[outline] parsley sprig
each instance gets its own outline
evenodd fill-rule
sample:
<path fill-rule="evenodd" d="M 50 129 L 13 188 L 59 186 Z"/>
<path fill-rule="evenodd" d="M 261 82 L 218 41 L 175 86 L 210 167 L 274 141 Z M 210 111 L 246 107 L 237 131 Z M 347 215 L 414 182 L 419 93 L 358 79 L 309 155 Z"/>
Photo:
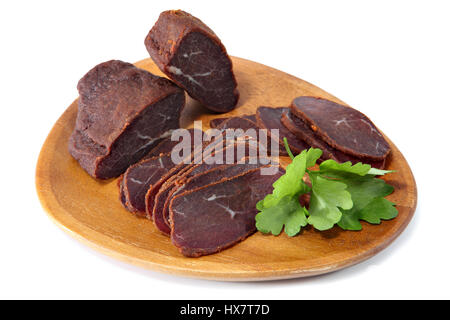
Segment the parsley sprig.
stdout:
<path fill-rule="evenodd" d="M 286 169 L 286 173 L 273 184 L 273 192 L 257 203 L 256 207 L 259 212 L 256 216 L 256 226 L 259 231 L 279 235 L 283 229 L 288 236 L 296 236 L 302 228 L 309 224 L 319 230 L 326 230 L 332 228 L 336 224 L 344 230 L 362 230 L 360 219 L 373 224 L 379 224 L 383 220 L 393 219 L 399 214 L 393 203 L 384 198 L 393 192 L 394 188 L 381 179 L 375 177 L 393 172 L 374 168 L 367 164 L 359 163 L 352 166 L 351 162 L 339 163 L 333 160 L 326 160 L 319 165 L 319 170 L 310 170 L 323 153 L 320 149 L 311 148 L 294 157 L 285 137 L 284 141 L 286 149 L 292 160 Z M 307 208 L 301 205 L 299 198 L 306 194 L 310 195 L 309 207 Z M 310 186 L 305 181 L 305 175 L 309 176 Z"/>

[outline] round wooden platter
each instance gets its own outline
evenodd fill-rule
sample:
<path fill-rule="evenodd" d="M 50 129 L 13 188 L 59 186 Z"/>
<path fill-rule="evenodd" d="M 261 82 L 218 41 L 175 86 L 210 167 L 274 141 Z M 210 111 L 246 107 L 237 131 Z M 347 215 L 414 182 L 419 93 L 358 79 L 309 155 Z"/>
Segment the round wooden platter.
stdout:
<path fill-rule="evenodd" d="M 386 181 L 395 187 L 395 192 L 387 198 L 396 203 L 399 213 L 397 218 L 374 225 L 363 223 L 363 231 L 343 231 L 338 227 L 320 232 L 308 227 L 303 229 L 299 236 L 290 238 L 283 234 L 279 236 L 265 235 L 258 232 L 231 248 L 219 253 L 198 258 L 187 258 L 180 254 L 169 238 L 158 232 L 151 221 L 134 216 L 122 207 L 118 200 L 117 180 L 100 181 L 91 178 L 68 153 L 67 143 L 76 119 L 77 101 L 74 101 L 55 124 L 41 150 L 36 171 L 36 187 L 42 206 L 55 223 L 77 239 L 106 254 L 141 267 L 168 273 L 199 278 L 234 281 L 255 281 L 294 278 L 322 274 L 353 265 L 369 258 L 390 244 L 405 228 L 413 216 L 417 201 L 417 191 L 413 175 L 404 157 L 393 143 L 388 139 L 393 151 L 388 162 L 388 169 L 396 169 L 395 173 L 386 176 Z M 343 102 L 314 85 L 272 68 L 240 58 L 232 58 L 236 77 L 239 85 L 240 97 L 238 107 L 227 115 L 253 114 L 258 106 L 287 106 L 296 96 L 311 95 L 325 98 L 338 102 Z M 225 116 L 211 113 L 189 97 L 183 115 L 182 126 L 191 127 L 193 120 L 203 120 L 204 131 L 209 128 L 209 119 Z M 163 75 L 149 58 L 135 64 L 153 73 Z M 288 159 L 281 159 L 286 164 Z"/>

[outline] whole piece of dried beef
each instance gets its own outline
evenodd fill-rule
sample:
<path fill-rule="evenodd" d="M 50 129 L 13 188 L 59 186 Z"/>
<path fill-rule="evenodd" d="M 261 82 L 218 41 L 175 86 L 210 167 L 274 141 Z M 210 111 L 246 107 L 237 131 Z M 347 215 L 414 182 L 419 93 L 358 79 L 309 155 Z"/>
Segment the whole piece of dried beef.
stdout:
<path fill-rule="evenodd" d="M 158 20 L 148 34 L 145 40 L 146 47 L 152 59 L 167 76 L 187 91 L 191 97 L 199 101 L 209 109 L 218 112 L 227 112 L 235 108 L 239 98 L 236 81 L 232 68 L 232 63 L 223 44 L 211 29 L 197 18 L 182 10 L 170 10 L 161 13 Z"/>
<path fill-rule="evenodd" d="M 78 102 L 78 112 L 75 127 L 69 140 L 69 152 L 90 175 L 96 178 L 105 179 L 116 177 L 123 173 L 129 166 L 139 160 L 162 139 L 170 136 L 172 130 L 179 128 L 180 113 L 185 103 L 185 96 L 183 90 L 167 79 L 153 75 L 128 63 L 116 60 L 112 60 L 98 65 L 88 72 L 78 83 L 78 89 L 80 96 Z"/>

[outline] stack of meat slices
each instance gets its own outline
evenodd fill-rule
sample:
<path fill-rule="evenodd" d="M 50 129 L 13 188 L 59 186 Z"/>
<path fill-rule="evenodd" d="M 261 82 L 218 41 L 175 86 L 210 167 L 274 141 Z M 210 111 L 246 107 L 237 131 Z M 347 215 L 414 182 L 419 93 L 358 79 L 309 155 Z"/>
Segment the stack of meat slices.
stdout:
<path fill-rule="evenodd" d="M 281 122 L 283 112 L 288 110 L 288 108 L 259 107 L 256 114 L 246 115 L 239 117 L 217 118 L 210 121 L 210 127 L 221 130 L 232 129 L 241 129 L 245 131 L 249 129 L 254 129 L 257 134 L 253 137 L 257 139 L 261 146 L 266 148 L 268 154 L 270 155 L 272 150 L 272 144 L 276 144 L 278 148 L 278 154 L 284 156 L 288 156 L 284 146 L 283 137 L 286 137 L 293 153 L 297 154 L 309 147 L 304 141 L 298 138 L 285 127 Z M 276 129 L 280 132 L 277 136 L 271 135 L 272 129 Z M 266 129 L 267 135 L 261 136 L 259 129 Z"/>
<path fill-rule="evenodd" d="M 161 152 L 155 156 L 155 150 L 139 162 L 129 168 L 119 180 L 120 188 L 120 200 L 127 210 L 152 220 L 157 228 L 163 233 L 171 236 L 172 241 L 185 256 L 198 256 L 215 253 L 233 245 L 256 231 L 254 218 L 257 212 L 255 203 L 272 191 L 272 184 L 285 172 L 277 165 L 270 164 L 270 158 L 258 158 L 258 146 L 254 138 L 244 137 L 232 140 L 226 139 L 226 132 L 220 138 L 216 139 L 199 150 L 193 148 L 188 160 L 178 164 L 172 163 L 170 145 L 175 142 L 164 141 L 157 147 Z M 202 162 L 193 161 L 201 152 Z M 271 169 L 270 174 L 263 175 L 262 169 Z"/>
<path fill-rule="evenodd" d="M 314 97 L 303 96 L 294 99 L 289 109 L 283 112 L 281 121 L 295 136 L 314 148 L 320 148 L 323 152 L 321 160 L 332 159 L 338 162 L 345 162 L 349 161 L 353 163 L 361 162 L 370 164 L 374 167 L 379 168 L 385 168 L 386 160 L 390 152 L 390 146 L 383 136 L 368 117 L 353 108 L 347 107 L 328 100 Z"/>
<path fill-rule="evenodd" d="M 302 96 L 294 99 L 290 107 L 270 107 L 262 106 L 258 108 L 255 115 L 246 115 L 241 117 L 217 118 L 210 121 L 210 127 L 219 129 L 240 128 L 244 130 L 251 129 L 267 129 L 270 136 L 272 129 L 278 129 L 278 136 L 268 140 L 273 143 L 278 141 L 280 155 L 287 155 L 282 138 L 287 138 L 289 146 L 294 155 L 310 147 L 319 148 L 324 152 L 319 161 L 331 159 L 341 163 L 349 161 L 354 164 L 360 162 L 367 163 L 376 168 L 385 168 L 386 160 L 390 152 L 390 146 L 376 127 L 367 116 L 356 110 L 333 102 L 328 100 L 315 97 Z"/>

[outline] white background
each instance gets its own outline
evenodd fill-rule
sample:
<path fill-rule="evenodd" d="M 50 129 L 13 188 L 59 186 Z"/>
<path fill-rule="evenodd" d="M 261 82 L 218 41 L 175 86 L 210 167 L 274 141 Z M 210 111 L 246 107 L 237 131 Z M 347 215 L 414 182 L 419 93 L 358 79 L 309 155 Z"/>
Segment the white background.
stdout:
<path fill-rule="evenodd" d="M 450 219 L 449 143 L 450 7 L 448 1 L 280 1 L 79 1 L 1 1 L 0 8 L 1 156 L 2 180 L 0 184 L 1 209 L 0 232 L 0 298 L 43 298 L 232 299 L 397 298 L 450 298 L 450 258 L 449 251 Z M 376 256 L 361 264 L 335 273 L 304 279 L 263 283 L 228 283 L 196 280 L 156 273 L 128 265 L 100 254 L 70 238 L 47 218 L 36 196 L 34 181 L 35 167 L 39 151 L 53 124 L 77 95 L 76 84 L 80 77 L 96 64 L 111 59 L 133 62 L 149 57 L 142 41 L 162 10 L 179 8 L 185 10 L 200 18 L 219 35 L 231 55 L 253 60 L 289 73 L 315 84 L 368 115 L 398 146 L 408 160 L 417 181 L 419 196 L 417 211 L 410 225 L 394 243 Z"/>

